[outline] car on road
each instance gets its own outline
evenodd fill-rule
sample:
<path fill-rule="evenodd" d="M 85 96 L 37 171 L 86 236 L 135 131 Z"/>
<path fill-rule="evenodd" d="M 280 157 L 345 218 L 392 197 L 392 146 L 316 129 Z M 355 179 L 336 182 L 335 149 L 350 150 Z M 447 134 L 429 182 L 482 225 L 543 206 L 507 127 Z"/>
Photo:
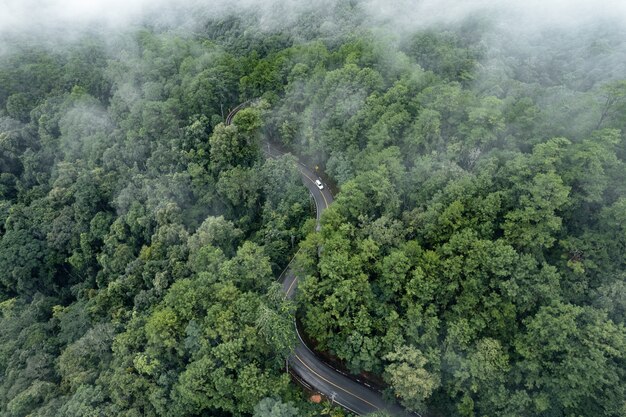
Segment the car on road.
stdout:
<path fill-rule="evenodd" d="M 317 187 L 318 187 L 321 191 L 324 187 L 321 181 L 318 179 L 319 180 L 315 180 L 315 183 Z"/>

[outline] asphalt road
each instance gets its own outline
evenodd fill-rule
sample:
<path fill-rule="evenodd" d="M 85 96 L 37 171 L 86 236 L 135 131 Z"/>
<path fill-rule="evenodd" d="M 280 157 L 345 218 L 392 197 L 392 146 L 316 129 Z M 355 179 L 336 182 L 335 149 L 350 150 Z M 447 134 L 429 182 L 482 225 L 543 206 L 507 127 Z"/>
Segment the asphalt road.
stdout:
<path fill-rule="evenodd" d="M 297 329 L 299 340 L 294 352 L 289 359 L 289 366 L 294 373 L 312 389 L 322 393 L 337 404 L 356 414 L 365 415 L 380 410 L 385 410 L 395 416 L 406 416 L 410 415 L 397 405 L 386 403 L 379 392 L 371 388 L 365 383 L 359 383 L 349 378 L 326 364 L 307 347 Z M 299 163 L 299 167 L 303 183 L 308 189 L 315 201 L 317 212 L 317 227 L 319 231 L 321 213 L 333 202 L 333 197 L 326 185 L 321 191 L 315 183 L 316 178 L 322 181 L 314 172 L 303 164 Z M 298 278 L 289 266 L 281 276 L 284 290 L 288 298 L 293 298 L 297 289 Z M 265 154 L 270 157 L 276 157 L 281 155 L 279 151 L 265 146 Z"/>
<path fill-rule="evenodd" d="M 321 213 L 333 202 L 333 196 L 326 186 L 321 191 L 315 183 L 316 179 L 322 180 L 309 168 L 298 161 L 298 167 L 300 171 L 303 183 L 307 188 L 315 203 L 316 207 L 316 229 L 320 231 L 320 225 Z M 294 298 L 297 285 L 297 279 L 292 269 L 288 266 L 283 273 L 280 278 L 283 284 L 283 288 L 288 298 Z M 264 152 L 267 157 L 278 157 L 284 155 L 279 151 L 264 144 Z"/>
<path fill-rule="evenodd" d="M 391 404 L 384 401 L 381 393 L 372 388 L 365 382 L 359 383 L 323 362 L 305 343 L 296 326 L 296 331 L 298 335 L 298 343 L 288 361 L 289 370 L 307 387 L 323 394 L 335 404 L 341 406 L 354 414 L 366 415 L 379 410 L 384 410 L 396 417 L 419 416 L 415 414 L 410 414 L 396 404 Z M 298 161 L 298 164 L 303 183 L 308 189 L 316 204 L 317 230 L 319 231 L 322 212 L 333 202 L 333 196 L 325 185 L 321 191 L 315 183 L 316 179 L 322 180 L 309 168 Z M 279 278 L 282 282 L 283 288 L 288 298 L 292 299 L 295 295 L 299 279 L 289 265 Z M 283 154 L 266 143 L 263 148 L 267 157 L 277 157 Z M 237 111 L 244 107 L 245 103 L 236 108 L 228 115 L 226 124 L 230 124 Z"/>

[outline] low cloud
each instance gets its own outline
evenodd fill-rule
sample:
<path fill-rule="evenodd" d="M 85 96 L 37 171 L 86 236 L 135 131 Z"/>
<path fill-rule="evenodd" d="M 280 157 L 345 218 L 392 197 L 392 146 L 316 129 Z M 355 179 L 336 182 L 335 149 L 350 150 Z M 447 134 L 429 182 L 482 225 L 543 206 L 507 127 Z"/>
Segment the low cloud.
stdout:
<path fill-rule="evenodd" d="M 245 0 L 234 2 L 227 0 L 193 0 L 182 2 L 171 0 L 1 0 L 0 34 L 35 34 L 39 32 L 48 32 L 69 33 L 73 31 L 97 28 L 117 29 L 138 24 L 149 23 L 159 25 L 186 25 L 195 23 L 194 20 L 209 17 L 216 17 L 243 12 L 258 12 L 260 16 L 259 24 L 269 28 L 276 27 L 305 11 L 322 7 L 335 2 L 329 1 L 318 1 L 313 3 L 303 0 Z"/>
<path fill-rule="evenodd" d="M 235 2 L 227 0 L 193 0 L 182 2 L 171 0 L 1 0 L 0 34 L 31 34 L 57 32 L 62 33 L 95 28 L 121 28 L 144 23 L 171 25 L 192 25 L 196 18 L 214 17 L 244 11 L 259 12 L 259 26 L 273 29 L 289 23 L 295 17 L 302 13 L 315 8 L 330 10 L 330 6 L 340 2 L 328 0 L 311 2 L 307 0 L 242 0 Z M 374 25 L 380 24 L 398 30 L 413 30 L 443 23 L 453 23 L 474 15 L 495 18 L 494 22 L 515 29 L 539 29 L 577 25 L 599 19 L 626 22 L 626 2 L 621 0 L 449 0 L 363 0 L 362 5 Z"/>
<path fill-rule="evenodd" d="M 412 30 L 443 23 L 454 23 L 472 16 L 480 16 L 494 19 L 495 23 L 508 26 L 511 30 L 526 29 L 544 29 L 569 27 L 601 20 L 618 21 L 626 25 L 626 3 L 622 0 L 511 0 L 506 1 L 490 0 L 365 0 L 365 7 L 371 17 L 376 21 L 389 23 L 397 29 Z"/>
<path fill-rule="evenodd" d="M 137 19 L 151 7 L 152 0 L 98 0 L 94 1 L 68 0 L 64 1 L 54 0 L 4 0 L 2 7 L 3 12 L 0 16 L 0 27 L 3 32 L 14 32 L 35 31 L 47 29 L 63 30 L 69 26 L 76 27 L 87 26 L 94 24 L 126 24 L 133 19 Z"/>

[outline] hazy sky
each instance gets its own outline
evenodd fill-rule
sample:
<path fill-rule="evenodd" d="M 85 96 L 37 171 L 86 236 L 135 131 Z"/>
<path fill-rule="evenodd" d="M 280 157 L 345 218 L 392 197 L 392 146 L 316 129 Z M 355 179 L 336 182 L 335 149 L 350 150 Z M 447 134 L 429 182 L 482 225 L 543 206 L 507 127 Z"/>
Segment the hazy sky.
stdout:
<path fill-rule="evenodd" d="M 118 23 L 125 23 L 129 20 L 137 17 L 147 10 L 153 2 L 149 0 L 0 0 L 0 27 L 4 31 L 11 31 L 27 29 L 35 29 L 42 24 L 56 26 L 71 23 L 87 22 Z"/>
<path fill-rule="evenodd" d="M 192 20 L 195 15 L 184 12 L 200 6 L 203 15 L 213 15 L 218 16 L 228 12 L 239 10 L 257 10 L 262 12 L 264 18 L 276 18 L 277 22 L 284 18 L 286 11 L 298 12 L 314 4 L 319 5 L 323 1 L 295 0 L 239 0 L 234 2 L 230 0 L 0 0 L 0 32 L 9 33 L 50 29 L 57 30 L 71 30 L 93 25 L 117 28 L 139 22 L 146 17 L 164 22 Z"/>
<path fill-rule="evenodd" d="M 0 0 L 0 32 L 34 30 L 45 28 L 62 28 L 67 26 L 101 24 L 117 26 L 128 24 L 163 8 L 168 9 L 155 15 L 162 18 L 180 7 L 189 7 L 190 3 L 201 5 L 208 14 L 212 12 L 221 13 L 226 9 L 253 7 L 264 12 L 266 18 L 280 20 L 284 15 L 271 16 L 276 7 L 283 9 L 299 9 L 307 4 L 321 4 L 314 0 L 247 0 L 232 2 L 225 0 L 195 0 L 191 1 L 161 0 Z M 626 22 L 626 0 L 365 0 L 366 7 L 373 17 L 387 20 L 391 19 L 397 24 L 404 27 L 428 25 L 433 22 L 443 20 L 456 20 L 469 14 L 490 11 L 505 12 L 511 18 L 540 24 L 557 25 L 577 23 L 593 18 L 618 18 Z"/>

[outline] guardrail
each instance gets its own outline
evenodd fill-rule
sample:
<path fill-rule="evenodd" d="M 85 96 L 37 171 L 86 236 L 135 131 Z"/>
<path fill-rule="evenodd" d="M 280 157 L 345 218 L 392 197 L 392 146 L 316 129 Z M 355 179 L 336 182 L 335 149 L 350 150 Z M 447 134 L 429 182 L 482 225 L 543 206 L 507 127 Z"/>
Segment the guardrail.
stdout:
<path fill-rule="evenodd" d="M 359 379 L 355 376 L 346 374 L 346 373 L 324 362 L 314 351 L 310 349 L 304 341 L 299 331 L 296 320 L 294 318 L 294 324 L 297 336 L 304 347 L 324 365 L 333 370 L 339 374 L 360 384 L 375 392 L 381 393 L 381 391 L 366 382 Z M 258 99 L 254 99 L 241 103 L 230 111 L 226 118 L 225 122 L 226 126 L 231 124 L 236 114 L 242 109 L 250 105 Z M 312 390 L 312 386 L 308 383 L 300 376 L 290 369 L 287 361 L 287 370 L 292 377 L 305 388 Z M 277 279 L 280 283 L 284 276 L 290 269 L 290 267 L 296 256 L 300 252 L 299 248 Z M 269 157 L 278 157 L 286 154 L 279 151 L 272 152 L 268 142 L 268 147 L 267 151 L 263 150 Z M 333 402 L 350 412 L 355 414 L 359 414 L 347 406 L 335 400 Z M 312 172 L 312 170 L 296 158 L 296 162 L 302 167 Z M 418 413 L 412 412 L 410 414 L 416 417 L 423 417 Z"/>
<path fill-rule="evenodd" d="M 251 99 L 241 103 L 231 110 L 226 117 L 225 121 L 225 125 L 231 125 L 233 119 L 238 112 L 244 108 L 249 106 L 257 102 L 259 100 L 257 99 Z"/>

